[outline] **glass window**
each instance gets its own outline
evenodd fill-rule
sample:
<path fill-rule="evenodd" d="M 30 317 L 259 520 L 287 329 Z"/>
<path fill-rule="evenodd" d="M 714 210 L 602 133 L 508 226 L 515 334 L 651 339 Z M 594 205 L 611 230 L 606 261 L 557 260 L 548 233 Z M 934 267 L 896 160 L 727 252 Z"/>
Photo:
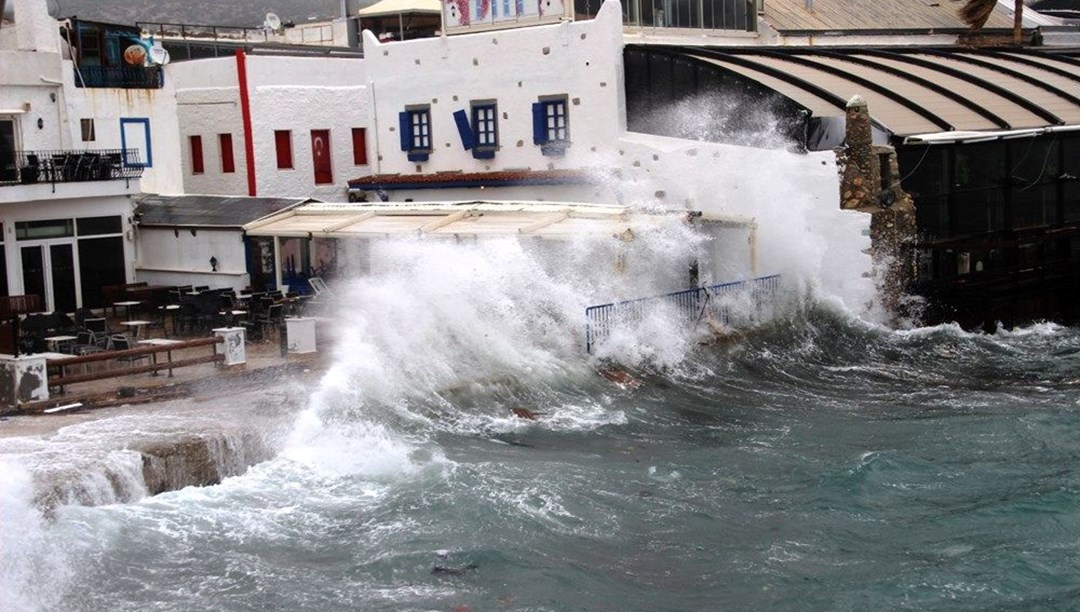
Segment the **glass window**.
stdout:
<path fill-rule="evenodd" d="M 120 216 L 103 216 L 101 217 L 80 218 L 76 220 L 77 231 L 79 236 L 85 236 L 111 234 L 120 234 L 122 231 L 122 220 Z"/>
<path fill-rule="evenodd" d="M 1059 144 L 1056 139 L 1049 136 L 1040 136 L 1009 142 L 1012 167 L 1009 174 L 1012 184 L 1017 185 L 1021 188 L 1038 183 L 1056 181 L 1060 173 L 1060 157 Z"/>
<path fill-rule="evenodd" d="M 85 142 L 95 141 L 96 139 L 94 120 L 91 118 L 84 118 L 80 120 L 81 132 L 81 139 Z"/>
<path fill-rule="evenodd" d="M 36 221 L 16 222 L 15 227 L 17 240 L 28 240 L 67 237 L 74 235 L 74 223 L 72 219 L 56 219 L 54 220 L 44 220 Z"/>
<path fill-rule="evenodd" d="M 497 119 L 497 105 L 492 102 L 481 102 L 472 104 L 472 125 L 474 132 L 476 141 L 476 146 L 483 147 L 494 148 L 498 146 Z"/>
<path fill-rule="evenodd" d="M 0 120 L 0 182 L 13 181 L 18 178 L 18 172 L 16 168 L 15 145 L 15 125 L 13 120 Z"/>
<path fill-rule="evenodd" d="M 955 157 L 953 179 L 953 185 L 955 189 L 964 191 L 981 189 L 1002 188 L 1006 178 L 1005 157 L 1006 144 L 1000 140 L 993 142 L 957 145 L 954 150 Z"/>
<path fill-rule="evenodd" d="M 417 110 L 409 111 L 410 136 L 412 149 L 423 150 L 431 150 L 430 109 Z"/>
<path fill-rule="evenodd" d="M 432 151 L 432 133 L 430 107 L 426 105 L 411 105 L 399 114 L 399 126 L 401 141 L 401 149 L 406 152 L 410 161 L 426 161 Z"/>
<path fill-rule="evenodd" d="M 568 140 L 568 121 L 566 99 L 544 102 L 544 104 L 547 132 L 547 141 L 550 142 Z"/>
<path fill-rule="evenodd" d="M 83 306 L 93 308 L 105 306 L 105 301 L 101 290 L 103 286 L 122 284 L 126 279 L 126 261 L 122 236 L 98 238 L 82 239 L 78 240 L 80 274 Z"/>
<path fill-rule="evenodd" d="M 981 191 L 955 194 L 952 218 L 956 235 L 964 235 L 984 233 L 1002 229 L 1003 224 L 1004 202 L 1002 190 L 987 190 Z"/>
<path fill-rule="evenodd" d="M 949 189 L 947 178 L 948 147 L 939 145 L 901 145 L 897 150 L 899 170 L 903 189 L 918 199 L 921 196 L 930 196 L 948 193 Z"/>
<path fill-rule="evenodd" d="M 949 227 L 948 202 L 947 196 L 926 196 L 916 199 L 916 211 L 918 231 L 932 238 L 941 238 L 950 236 Z"/>
<path fill-rule="evenodd" d="M 568 114 L 568 98 L 565 94 L 554 96 L 543 96 L 533 106 L 533 120 L 534 142 L 540 145 L 543 155 L 562 155 L 570 143 L 569 119 Z"/>

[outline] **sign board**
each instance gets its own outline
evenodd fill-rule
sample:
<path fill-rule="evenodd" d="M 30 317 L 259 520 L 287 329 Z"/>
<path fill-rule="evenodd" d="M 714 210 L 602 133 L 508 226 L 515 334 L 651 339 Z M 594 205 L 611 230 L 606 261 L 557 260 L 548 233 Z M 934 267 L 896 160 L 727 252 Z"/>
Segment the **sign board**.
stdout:
<path fill-rule="evenodd" d="M 574 4 L 568 0 L 442 0 L 443 21 L 446 32 L 450 34 L 553 23 L 571 19 L 569 12 Z"/>

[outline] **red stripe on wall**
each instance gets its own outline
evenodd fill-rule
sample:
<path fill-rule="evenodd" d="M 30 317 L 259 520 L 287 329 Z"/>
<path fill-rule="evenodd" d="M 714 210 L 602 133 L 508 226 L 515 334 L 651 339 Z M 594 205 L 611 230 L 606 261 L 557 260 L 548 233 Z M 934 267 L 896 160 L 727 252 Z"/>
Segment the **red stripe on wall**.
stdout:
<path fill-rule="evenodd" d="M 257 195 L 252 124 L 246 66 L 246 55 L 242 49 L 236 49 L 236 56 L 238 81 L 244 133 L 245 149 L 245 161 L 249 196 Z"/>

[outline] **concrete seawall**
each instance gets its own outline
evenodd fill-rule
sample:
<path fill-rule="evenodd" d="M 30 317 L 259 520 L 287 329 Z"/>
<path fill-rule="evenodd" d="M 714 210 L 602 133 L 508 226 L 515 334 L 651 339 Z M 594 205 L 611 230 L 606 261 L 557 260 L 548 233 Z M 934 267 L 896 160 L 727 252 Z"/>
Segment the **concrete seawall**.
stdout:
<path fill-rule="evenodd" d="M 26 500 L 48 517 L 63 505 L 96 505 L 133 502 L 145 497 L 192 486 L 207 486 L 246 472 L 250 467 L 273 457 L 279 452 L 299 410 L 304 408 L 308 396 L 307 381 L 285 379 L 263 389 L 247 390 L 167 401 L 37 417 L 25 416 L 0 420 L 0 459 L 6 468 L 26 470 L 33 484 L 33 499 Z"/>

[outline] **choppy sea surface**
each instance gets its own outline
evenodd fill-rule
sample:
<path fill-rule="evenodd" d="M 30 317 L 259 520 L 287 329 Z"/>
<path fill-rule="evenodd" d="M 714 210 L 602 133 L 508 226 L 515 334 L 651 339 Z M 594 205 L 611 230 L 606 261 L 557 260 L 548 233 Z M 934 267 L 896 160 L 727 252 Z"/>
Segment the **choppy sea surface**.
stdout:
<path fill-rule="evenodd" d="M 543 344 L 546 306 L 522 318 L 489 310 L 491 337 L 453 325 L 435 341 L 415 311 L 410 334 L 378 332 L 396 312 L 368 286 L 369 307 L 355 341 L 311 392 L 296 395 L 295 415 L 273 458 L 219 484 L 97 506 L 65 505 L 46 518 L 22 501 L 30 493 L 16 453 L 9 453 L 1 486 L 4 536 L 0 557 L 4 610 L 551 610 L 1071 610 L 1080 606 L 1080 329 L 1043 324 L 989 334 L 969 333 L 950 325 L 897 331 L 869 323 L 822 305 L 796 308 L 755 332 L 686 348 L 677 359 L 625 359 L 640 387 L 619 386 L 596 374 L 596 362 Z M 515 406 L 537 413 L 536 421 L 513 416 Z"/>

